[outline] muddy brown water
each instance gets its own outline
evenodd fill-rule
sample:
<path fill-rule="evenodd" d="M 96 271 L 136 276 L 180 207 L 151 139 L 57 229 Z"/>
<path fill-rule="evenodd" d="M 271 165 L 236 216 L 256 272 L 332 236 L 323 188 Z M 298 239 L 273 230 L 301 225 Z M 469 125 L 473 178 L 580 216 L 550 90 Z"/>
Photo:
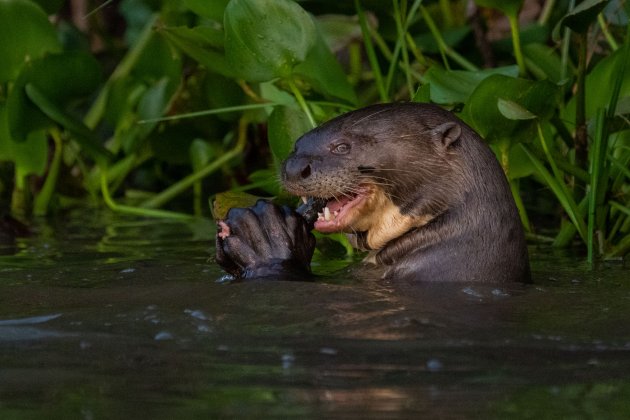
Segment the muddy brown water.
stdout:
<path fill-rule="evenodd" d="M 369 278 L 369 273 L 351 279 L 346 269 L 320 277 L 317 282 L 257 281 L 241 283 L 220 283 L 221 272 L 210 260 L 214 225 L 208 222 L 179 223 L 123 217 L 97 211 L 80 211 L 37 225 L 37 235 L 0 246 L 0 419 L 76 419 L 129 418 L 174 419 L 231 418 L 630 418 L 630 271 L 622 261 L 605 264 L 592 271 L 575 256 L 545 248 L 531 248 L 535 285 L 496 287 L 474 285 L 402 284 Z M 341 263 L 319 259 L 314 267 L 321 272 L 330 272 Z"/>

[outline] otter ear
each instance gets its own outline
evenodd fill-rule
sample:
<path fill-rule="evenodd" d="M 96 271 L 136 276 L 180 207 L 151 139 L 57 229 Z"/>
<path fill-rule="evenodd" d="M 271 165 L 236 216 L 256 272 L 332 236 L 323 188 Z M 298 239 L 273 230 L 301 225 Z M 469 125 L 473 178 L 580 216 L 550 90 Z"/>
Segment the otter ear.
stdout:
<path fill-rule="evenodd" d="M 436 142 L 440 146 L 444 149 L 446 149 L 460 138 L 462 130 L 460 125 L 455 122 L 446 122 L 434 128 L 431 132 L 433 137 Z"/>

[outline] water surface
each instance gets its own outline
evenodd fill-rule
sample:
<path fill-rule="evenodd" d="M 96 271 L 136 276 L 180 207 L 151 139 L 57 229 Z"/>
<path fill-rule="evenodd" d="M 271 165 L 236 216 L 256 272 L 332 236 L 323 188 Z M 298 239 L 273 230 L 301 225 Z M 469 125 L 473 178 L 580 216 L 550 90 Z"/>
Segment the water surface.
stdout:
<path fill-rule="evenodd" d="M 405 284 L 349 276 L 345 270 L 312 282 L 268 282 L 221 283 L 222 272 L 212 263 L 214 225 L 207 222 L 179 223 L 123 217 L 92 210 L 74 212 L 52 221 L 37 223 L 37 234 L 0 247 L 0 419 L 50 419 L 150 418 L 154 419 L 241 418 L 630 418 L 630 270 L 617 261 L 589 271 L 580 258 L 546 249 L 531 248 L 535 284 L 530 286 L 488 287 L 464 284 L 452 286 Z M 321 259 L 316 268 L 320 272 L 331 271 Z"/>

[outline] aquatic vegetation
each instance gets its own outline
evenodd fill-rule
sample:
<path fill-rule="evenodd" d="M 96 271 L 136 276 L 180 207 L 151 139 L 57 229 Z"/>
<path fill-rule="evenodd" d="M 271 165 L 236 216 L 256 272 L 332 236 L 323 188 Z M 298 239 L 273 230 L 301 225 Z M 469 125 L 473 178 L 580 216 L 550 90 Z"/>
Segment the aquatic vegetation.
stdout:
<path fill-rule="evenodd" d="M 19 216 L 43 215 L 80 202 L 103 203 L 114 211 L 160 217 L 185 217 L 204 214 L 206 197 L 225 191 L 245 191 L 286 200 L 277 183 L 277 165 L 290 152 L 294 140 L 312 127 L 343 112 L 377 102 L 404 101 L 434 102 L 454 111 L 482 135 L 493 148 L 508 177 L 523 222 L 531 239 L 566 246 L 580 242 L 587 248 L 589 261 L 624 256 L 630 249 L 630 131 L 627 118 L 630 89 L 628 3 L 620 0 L 546 1 L 542 8 L 519 0 L 476 0 L 474 9 L 467 12 L 465 0 L 367 2 L 268 0 L 145 0 L 104 1 L 95 11 L 62 1 L 7 0 L 0 3 L 0 53 L 4 58 L 0 71 L 0 193 L 5 210 Z"/>

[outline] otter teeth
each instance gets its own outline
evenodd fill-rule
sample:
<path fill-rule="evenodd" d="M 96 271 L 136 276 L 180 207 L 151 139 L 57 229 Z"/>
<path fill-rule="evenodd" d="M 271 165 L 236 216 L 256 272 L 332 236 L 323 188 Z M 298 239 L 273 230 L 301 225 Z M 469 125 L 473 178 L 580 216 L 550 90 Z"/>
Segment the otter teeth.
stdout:
<path fill-rule="evenodd" d="M 304 204 L 308 203 L 307 202 L 307 197 L 305 196 L 301 196 L 301 199 Z"/>
<path fill-rule="evenodd" d="M 339 214 L 339 211 L 337 210 L 333 212 L 330 211 L 329 207 L 324 207 L 321 213 L 320 212 L 316 213 L 318 214 L 318 220 L 324 221 L 330 221 L 336 219 Z"/>
<path fill-rule="evenodd" d="M 330 211 L 328 207 L 325 207 L 324 210 L 324 218 L 326 221 L 330 221 L 331 219 L 331 215 Z"/>

